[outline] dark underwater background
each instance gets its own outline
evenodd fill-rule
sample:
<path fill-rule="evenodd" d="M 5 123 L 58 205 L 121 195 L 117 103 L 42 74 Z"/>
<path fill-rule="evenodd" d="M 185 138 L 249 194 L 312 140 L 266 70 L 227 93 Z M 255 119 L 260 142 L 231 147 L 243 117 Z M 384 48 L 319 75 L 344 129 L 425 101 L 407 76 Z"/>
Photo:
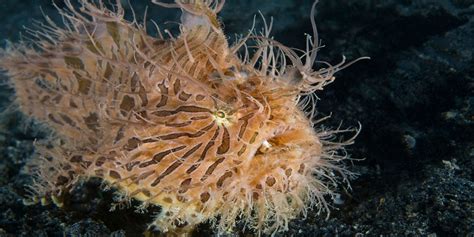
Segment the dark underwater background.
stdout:
<path fill-rule="evenodd" d="M 342 200 L 330 201 L 334 207 L 329 218 L 309 212 L 307 219 L 300 218 L 290 222 L 289 231 L 276 236 L 474 236 L 474 53 L 474 0 L 321 0 L 317 7 L 317 23 L 324 48 L 319 53 L 319 59 L 336 64 L 344 55 L 350 60 L 366 55 L 373 59 L 361 61 L 338 73 L 336 81 L 317 93 L 320 99 L 317 104 L 318 116 L 333 115 L 322 124 L 327 127 L 336 127 L 342 122 L 342 127 L 363 126 L 355 144 L 347 148 L 353 158 L 365 158 L 351 163 L 351 170 L 360 174 L 353 182 L 351 190 L 340 190 Z M 22 168 L 34 153 L 33 142 L 46 134 L 18 112 L 7 110 L 14 92 L 3 84 L 0 91 L 0 236 L 140 236 L 158 208 L 145 214 L 134 213 L 134 207 L 110 212 L 113 191 L 100 191 L 99 182 L 89 181 L 76 188 L 63 209 L 53 206 L 24 206 L 21 201 L 30 177 Z M 310 14 L 312 0 L 228 0 L 220 16 L 230 40 L 237 34 L 246 34 L 259 9 L 265 17 L 274 17 L 273 36 L 290 47 L 305 48 L 304 33 L 311 33 Z M 60 21 L 50 0 L 0 0 L 0 47 L 5 48 L 7 41 L 18 42 L 25 26 L 31 26 L 34 20 L 42 20 L 42 11 L 56 20 Z M 179 20 L 179 12 L 158 7 L 147 0 L 130 0 L 130 5 L 124 0 L 127 9 L 133 6 L 139 19 L 143 18 L 144 7 L 149 6 L 148 17 L 158 22 Z M 208 224 L 202 224 L 193 236 L 210 236 L 215 235 Z M 240 230 L 240 225 L 232 236 L 254 236 L 250 230 Z M 59 7 L 65 6 L 61 0 L 53 0 Z"/>

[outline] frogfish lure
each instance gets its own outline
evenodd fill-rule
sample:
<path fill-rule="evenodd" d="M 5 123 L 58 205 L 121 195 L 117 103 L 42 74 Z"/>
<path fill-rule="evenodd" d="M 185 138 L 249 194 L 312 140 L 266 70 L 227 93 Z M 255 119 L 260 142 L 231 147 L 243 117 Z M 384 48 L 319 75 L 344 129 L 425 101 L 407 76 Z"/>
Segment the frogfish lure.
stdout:
<path fill-rule="evenodd" d="M 102 1 L 78 0 L 79 6 L 65 0 L 65 7 L 57 9 L 65 21 L 60 27 L 47 16 L 37 31 L 31 31 L 30 41 L 11 45 L 0 51 L 0 68 L 4 70 L 16 94 L 14 102 L 25 115 L 39 121 L 52 131 L 47 138 L 36 143 L 36 157 L 28 164 L 34 180 L 29 187 L 29 203 L 52 203 L 63 207 L 64 196 L 81 181 L 94 177 L 101 179 L 106 186 L 115 188 L 118 196 L 126 200 L 135 199 L 140 203 L 139 209 L 146 209 L 151 205 L 161 206 L 161 210 L 149 226 L 162 232 L 189 231 L 200 223 L 211 222 L 218 233 L 230 232 L 238 220 L 260 234 L 288 230 L 288 221 L 311 210 L 328 210 L 327 198 L 334 197 L 338 184 L 345 183 L 352 175 L 341 162 L 347 157 L 343 146 L 353 143 L 353 137 L 341 142 L 335 138 L 341 130 L 315 129 L 314 92 L 336 79 L 333 74 L 352 63 L 332 65 L 315 61 L 319 44 L 314 17 L 316 1 L 311 8 L 313 35 L 306 38 L 306 50 L 296 50 L 285 46 L 269 36 L 271 25 L 266 23 L 264 29 L 257 34 L 253 29 L 230 47 L 216 15 L 224 5 L 224 0 L 177 0 L 173 3 L 152 2 L 166 8 L 179 8 L 182 12 L 179 35 L 162 34 L 158 26 L 156 38 L 147 34 L 146 25 L 125 20 L 123 8 L 119 0 L 108 8 Z M 313 70 L 316 63 L 324 66 Z"/>

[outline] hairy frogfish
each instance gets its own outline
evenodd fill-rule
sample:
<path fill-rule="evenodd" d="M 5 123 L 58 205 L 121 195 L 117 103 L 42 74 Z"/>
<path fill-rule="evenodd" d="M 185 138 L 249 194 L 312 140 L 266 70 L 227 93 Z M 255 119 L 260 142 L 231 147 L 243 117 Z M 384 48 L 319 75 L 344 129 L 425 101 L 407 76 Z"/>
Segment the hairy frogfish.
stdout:
<path fill-rule="evenodd" d="M 347 130 L 318 129 L 314 106 L 316 92 L 335 79 L 334 74 L 350 64 L 343 61 L 336 65 L 316 61 L 316 55 L 320 46 L 314 17 L 316 2 L 311 9 L 312 35 L 306 36 L 306 49 L 300 50 L 284 46 L 270 36 L 271 23 L 258 33 L 252 29 L 230 46 L 216 15 L 223 8 L 224 0 L 177 0 L 173 3 L 153 2 L 166 8 L 179 8 L 182 12 L 178 36 L 158 28 L 156 36 L 148 35 L 146 24 L 126 20 L 124 9 L 119 0 L 110 7 L 101 1 L 78 0 L 79 6 L 65 0 L 65 8 L 57 8 L 65 22 L 59 25 L 47 17 L 38 30 L 32 31 L 29 41 L 11 45 L 0 51 L 0 68 L 4 70 L 15 93 L 14 103 L 21 112 L 51 129 L 50 136 L 35 143 L 36 155 L 29 165 L 34 180 L 29 187 L 29 203 L 53 203 L 62 207 L 65 195 L 81 181 L 95 177 L 116 190 L 119 196 L 139 201 L 141 210 L 153 205 L 160 206 L 161 210 L 149 226 L 167 232 L 183 229 L 191 230 L 200 223 L 210 222 L 218 233 L 227 233 L 239 222 L 259 233 L 271 233 L 287 230 L 289 221 L 312 210 L 319 211 L 329 209 L 328 198 L 334 197 L 338 184 L 345 183 L 353 174 L 346 169 L 342 161 L 348 159 L 343 146 L 353 142 L 354 136 L 341 141 L 336 134 Z M 316 63 L 322 67 L 314 69 Z"/>

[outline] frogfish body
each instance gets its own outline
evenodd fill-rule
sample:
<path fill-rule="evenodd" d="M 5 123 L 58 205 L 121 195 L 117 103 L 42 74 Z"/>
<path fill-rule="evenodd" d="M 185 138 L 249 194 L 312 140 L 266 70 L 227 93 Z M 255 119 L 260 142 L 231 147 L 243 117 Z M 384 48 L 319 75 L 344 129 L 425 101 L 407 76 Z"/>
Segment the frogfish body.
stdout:
<path fill-rule="evenodd" d="M 307 37 L 307 49 L 301 53 L 284 46 L 269 37 L 269 26 L 260 34 L 250 33 L 233 46 L 229 46 L 216 15 L 222 7 L 223 1 L 202 0 L 188 1 L 177 0 L 174 4 L 155 3 L 167 7 L 179 7 L 183 12 L 179 37 L 152 37 L 146 33 L 146 26 L 126 21 L 119 0 L 112 11 L 99 2 L 95 4 L 85 0 L 79 0 L 81 6 L 78 10 L 67 0 L 65 9 L 58 9 L 66 20 L 65 27 L 60 27 L 50 20 L 33 34 L 36 38 L 29 44 L 17 44 L 0 52 L 0 68 L 5 70 L 16 93 L 15 102 L 24 114 L 45 124 L 52 132 L 48 138 L 36 144 L 37 156 L 31 163 L 34 181 L 31 187 L 31 200 L 46 203 L 49 199 L 61 207 L 64 194 L 70 191 L 80 180 L 97 177 L 117 189 L 121 196 L 138 200 L 143 208 L 153 205 L 161 206 L 162 210 L 151 225 L 164 232 L 193 227 L 202 222 L 211 221 L 219 233 L 230 231 L 238 219 L 257 231 L 270 233 L 288 228 L 288 221 L 314 207 L 319 210 L 328 208 L 324 197 L 334 195 L 335 186 L 351 174 L 339 163 L 345 158 L 342 145 L 351 143 L 352 139 L 342 143 L 331 140 L 336 131 L 318 131 L 314 129 L 313 109 L 305 110 L 312 99 L 311 93 L 334 80 L 333 75 L 343 64 L 312 70 L 319 44 L 313 19 L 314 38 Z"/>

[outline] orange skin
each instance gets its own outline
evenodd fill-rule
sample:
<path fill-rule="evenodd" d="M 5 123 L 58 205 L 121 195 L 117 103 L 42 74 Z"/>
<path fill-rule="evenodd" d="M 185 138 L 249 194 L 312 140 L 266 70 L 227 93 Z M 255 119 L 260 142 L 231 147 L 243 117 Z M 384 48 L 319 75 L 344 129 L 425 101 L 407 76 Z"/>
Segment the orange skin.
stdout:
<path fill-rule="evenodd" d="M 164 209 L 151 225 L 165 232 L 180 229 L 190 230 L 199 223 L 212 220 L 220 234 L 231 229 L 239 217 L 258 232 L 272 232 L 286 229 L 288 221 L 313 206 L 327 208 L 323 195 L 332 195 L 339 178 L 345 179 L 348 173 L 338 162 L 346 157 L 336 152 L 353 139 L 343 144 L 326 141 L 335 131 L 315 132 L 311 116 L 304 113 L 300 99 L 301 93 L 308 94 L 335 80 L 332 74 L 343 64 L 315 71 L 311 70 L 317 46 L 317 37 L 311 41 L 303 64 L 295 52 L 268 38 L 268 29 L 261 36 L 251 35 L 230 48 L 216 16 L 222 5 L 212 1 L 197 1 L 193 3 L 159 4 L 169 7 L 180 7 L 183 11 L 181 35 L 174 39 L 154 38 L 146 34 L 143 27 L 123 20 L 123 10 L 118 2 L 116 11 L 81 0 L 84 7 L 79 13 L 67 0 L 69 11 L 59 10 L 67 20 L 68 29 L 57 28 L 52 22 L 42 30 L 43 36 L 35 42 L 39 49 L 18 45 L 1 53 L 0 68 L 5 69 L 16 92 L 16 102 L 23 113 L 42 122 L 53 131 L 47 140 L 36 144 L 38 157 L 30 164 L 34 169 L 35 183 L 31 185 L 32 201 L 52 201 L 61 207 L 63 194 L 69 191 L 81 179 L 99 177 L 108 185 L 116 187 L 124 199 L 134 198 L 142 202 L 140 209 L 145 209 L 149 205 L 159 205 Z M 257 45 L 254 57 L 240 59 L 235 52 L 249 39 L 254 39 Z M 278 54 L 285 55 L 293 63 L 283 66 Z"/>

